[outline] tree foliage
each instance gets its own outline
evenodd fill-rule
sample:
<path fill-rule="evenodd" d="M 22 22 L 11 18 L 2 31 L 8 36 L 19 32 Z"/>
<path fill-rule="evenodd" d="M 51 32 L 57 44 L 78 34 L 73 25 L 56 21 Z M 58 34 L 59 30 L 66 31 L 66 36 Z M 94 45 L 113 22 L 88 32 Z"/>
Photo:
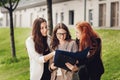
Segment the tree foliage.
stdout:
<path fill-rule="evenodd" d="M 7 10 L 12 10 L 13 12 L 16 8 L 20 0 L 0 0 L 0 6 L 1 6 L 7 9 Z M 12 9 L 10 9 L 10 8 L 11 8 Z"/>

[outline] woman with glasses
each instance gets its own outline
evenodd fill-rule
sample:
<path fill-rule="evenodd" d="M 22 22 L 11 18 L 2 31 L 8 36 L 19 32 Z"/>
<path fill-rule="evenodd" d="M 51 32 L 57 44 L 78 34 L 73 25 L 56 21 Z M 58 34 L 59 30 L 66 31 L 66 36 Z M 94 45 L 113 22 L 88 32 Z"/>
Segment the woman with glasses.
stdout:
<path fill-rule="evenodd" d="M 53 57 L 54 53 L 55 52 L 51 52 L 50 54 L 50 49 L 49 47 L 50 43 L 50 39 L 47 35 L 47 31 L 48 31 L 47 27 L 47 23 L 45 19 L 41 18 L 37 18 L 37 20 L 36 18 L 33 24 L 32 34 L 31 36 L 27 38 L 26 43 L 26 47 L 28 52 L 30 64 L 30 80 L 50 80 L 51 74 L 48 68 L 49 63 L 49 59 L 51 59 Z"/>
<path fill-rule="evenodd" d="M 52 50 L 60 50 L 72 52 L 76 52 L 78 49 L 76 42 L 71 39 L 71 36 L 69 31 L 66 25 L 62 23 L 58 23 L 55 27 L 53 33 L 51 42 L 51 46 Z M 73 72 L 71 71 L 66 70 L 61 68 L 59 68 L 55 66 L 54 67 L 53 58 L 50 66 L 50 70 L 52 71 L 51 76 L 51 80 L 72 80 L 73 74 Z"/>

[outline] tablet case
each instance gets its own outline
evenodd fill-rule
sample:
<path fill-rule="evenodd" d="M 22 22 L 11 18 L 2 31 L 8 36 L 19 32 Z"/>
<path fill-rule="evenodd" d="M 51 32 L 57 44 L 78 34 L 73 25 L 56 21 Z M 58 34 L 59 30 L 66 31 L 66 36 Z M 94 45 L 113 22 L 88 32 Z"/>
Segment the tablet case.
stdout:
<path fill-rule="evenodd" d="M 72 64 L 72 65 L 76 64 L 77 59 L 79 62 L 84 59 L 85 59 L 88 53 L 88 51 L 91 49 L 88 47 L 82 51 L 76 52 L 70 52 L 66 51 L 58 50 L 55 51 L 54 64 L 56 66 L 62 68 L 66 70 L 70 70 L 66 67 L 65 63 L 68 62 Z"/>

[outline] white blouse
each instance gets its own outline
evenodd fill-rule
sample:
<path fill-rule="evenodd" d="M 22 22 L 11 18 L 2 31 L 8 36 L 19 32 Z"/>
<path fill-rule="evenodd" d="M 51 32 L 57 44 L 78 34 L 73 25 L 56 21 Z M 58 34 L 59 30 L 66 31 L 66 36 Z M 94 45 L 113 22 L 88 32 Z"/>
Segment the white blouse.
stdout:
<path fill-rule="evenodd" d="M 28 53 L 30 65 L 30 80 L 40 80 L 42 76 L 44 67 L 44 63 L 45 63 L 43 54 L 40 54 L 35 51 L 34 42 L 32 36 L 31 36 L 27 38 L 26 41 L 26 46 Z"/>

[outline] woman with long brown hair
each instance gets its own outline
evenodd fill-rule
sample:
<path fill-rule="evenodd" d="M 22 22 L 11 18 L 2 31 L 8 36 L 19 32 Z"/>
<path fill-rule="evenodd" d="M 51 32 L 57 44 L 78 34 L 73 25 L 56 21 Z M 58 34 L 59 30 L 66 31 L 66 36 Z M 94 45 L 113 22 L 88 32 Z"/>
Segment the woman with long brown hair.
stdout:
<path fill-rule="evenodd" d="M 88 47 L 90 47 L 90 49 L 89 54 L 88 54 L 86 59 L 83 61 L 81 62 L 85 64 L 81 67 L 82 66 L 79 66 L 80 68 L 79 72 L 78 72 L 80 80 L 100 80 L 101 76 L 104 72 L 104 69 L 103 64 L 101 58 L 101 53 L 102 43 L 101 39 L 98 34 L 94 31 L 89 23 L 85 21 L 81 22 L 79 22 L 77 23 L 75 28 L 76 32 L 77 39 L 79 40 L 78 42 L 79 46 L 78 44 L 79 48 L 79 51 L 81 51 Z M 69 67 L 68 68 L 72 69 L 76 68 L 75 67 L 68 63 L 69 64 L 65 64 Z"/>
<path fill-rule="evenodd" d="M 27 38 L 26 43 L 26 47 L 28 52 L 30 64 L 30 80 L 50 80 L 51 74 L 48 68 L 49 63 L 49 59 L 53 57 L 54 53 L 55 52 L 51 52 L 50 54 L 50 50 L 49 46 L 50 40 L 49 36 L 47 36 L 47 23 L 45 19 L 41 18 L 37 18 L 37 20 L 36 18 L 33 24 L 32 34 L 31 36 Z"/>

